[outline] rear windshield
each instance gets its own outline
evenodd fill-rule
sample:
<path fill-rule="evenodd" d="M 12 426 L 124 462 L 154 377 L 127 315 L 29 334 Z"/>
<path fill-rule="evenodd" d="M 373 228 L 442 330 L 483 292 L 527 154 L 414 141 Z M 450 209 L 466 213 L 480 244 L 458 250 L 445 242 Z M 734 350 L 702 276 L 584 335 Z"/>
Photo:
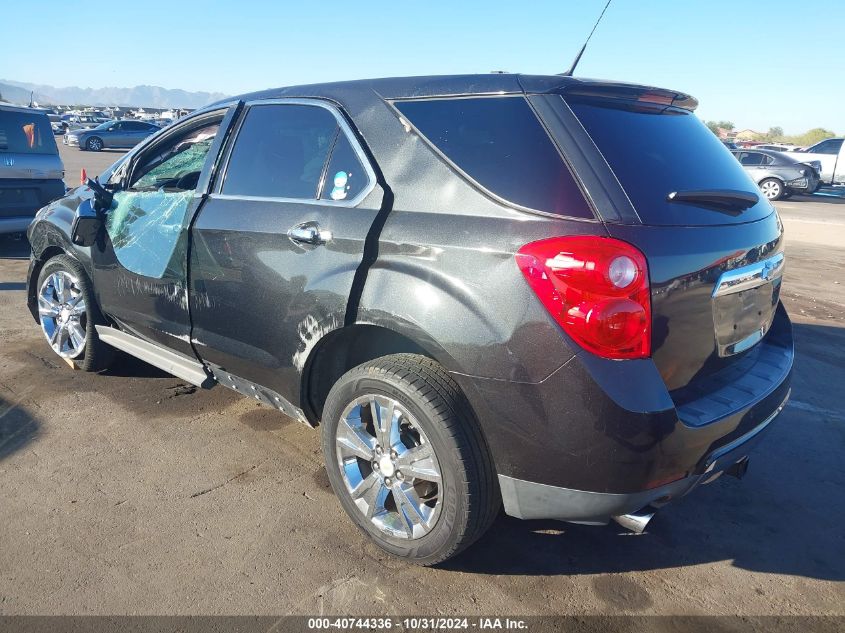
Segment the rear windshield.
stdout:
<path fill-rule="evenodd" d="M 456 99 L 434 99 L 394 102 L 395 106 L 423 136 L 464 173 L 486 190 L 507 201 L 526 208 L 567 216 L 593 219 L 593 214 L 568 168 L 548 135 L 523 97 L 473 97 Z"/>
<path fill-rule="evenodd" d="M 46 115 L 42 113 L 30 113 L 6 111 L 0 110 L 0 152 L 7 153 L 34 154 L 57 154 L 57 149 L 50 124 Z"/>
<path fill-rule="evenodd" d="M 771 213 L 771 208 L 729 149 L 692 113 L 684 110 L 614 100 L 600 101 L 593 100 L 585 101 L 567 97 L 567 102 L 593 140 L 620 182 L 644 224 L 663 225 L 704 225 L 740 223 L 761 219 Z M 713 189 L 730 189 L 760 194 L 760 202 L 738 214 L 730 214 L 691 204 L 667 202 L 667 195 L 673 192 Z"/>

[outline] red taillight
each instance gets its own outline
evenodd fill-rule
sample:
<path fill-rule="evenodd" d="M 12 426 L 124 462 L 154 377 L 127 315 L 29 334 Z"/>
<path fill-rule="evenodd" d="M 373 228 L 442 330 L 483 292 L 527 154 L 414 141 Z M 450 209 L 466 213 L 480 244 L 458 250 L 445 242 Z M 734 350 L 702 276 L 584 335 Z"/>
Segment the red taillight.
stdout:
<path fill-rule="evenodd" d="M 600 356 L 613 359 L 644 358 L 650 356 L 651 320 L 650 293 L 647 263 L 644 255 L 632 245 L 612 238 L 592 236 L 573 236 L 547 239 L 524 245 L 517 254 L 516 260 L 527 281 L 544 305 L 569 336 L 585 349 Z"/>

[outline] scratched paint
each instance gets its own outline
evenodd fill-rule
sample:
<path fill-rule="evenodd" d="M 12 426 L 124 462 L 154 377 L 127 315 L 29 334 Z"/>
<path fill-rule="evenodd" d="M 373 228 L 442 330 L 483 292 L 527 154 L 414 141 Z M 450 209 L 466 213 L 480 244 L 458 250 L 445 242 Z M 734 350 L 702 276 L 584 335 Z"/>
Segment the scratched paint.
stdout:
<path fill-rule="evenodd" d="M 317 321 L 315 317 L 311 315 L 307 315 L 297 326 L 297 333 L 300 340 L 297 350 L 294 354 L 292 360 L 293 366 L 300 372 L 302 372 L 307 359 L 319 340 L 328 333 L 336 329 L 341 325 L 339 321 L 336 317 L 332 317 L 322 322 Z"/>

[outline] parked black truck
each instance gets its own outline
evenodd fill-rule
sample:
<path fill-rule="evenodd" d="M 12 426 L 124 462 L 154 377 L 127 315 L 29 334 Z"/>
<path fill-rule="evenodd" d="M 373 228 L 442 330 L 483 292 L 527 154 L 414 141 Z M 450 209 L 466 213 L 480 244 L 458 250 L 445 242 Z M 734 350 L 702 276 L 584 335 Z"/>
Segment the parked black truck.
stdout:
<path fill-rule="evenodd" d="M 790 321 L 779 299 L 783 268 L 783 230 L 777 214 L 731 154 L 694 115 L 695 99 L 671 90 L 558 76 L 495 74 L 370 80 L 277 89 L 233 98 L 194 113 L 143 142 L 98 179 L 41 210 L 30 229 L 29 306 L 53 349 L 84 370 L 102 370 L 119 348 L 204 388 L 223 384 L 313 426 L 320 423 L 328 477 L 346 512 L 382 549 L 417 562 L 431 565 L 452 556 L 484 534 L 502 505 L 510 516 L 601 524 L 613 519 L 639 531 L 658 507 L 723 473 L 742 475 L 749 451 L 788 400 L 793 351 Z"/>

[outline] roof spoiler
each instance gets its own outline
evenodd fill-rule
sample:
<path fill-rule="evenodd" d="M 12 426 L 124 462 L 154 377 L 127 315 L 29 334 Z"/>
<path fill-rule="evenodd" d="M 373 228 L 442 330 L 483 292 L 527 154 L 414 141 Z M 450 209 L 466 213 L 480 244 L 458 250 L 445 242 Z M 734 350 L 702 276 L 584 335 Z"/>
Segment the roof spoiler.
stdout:
<path fill-rule="evenodd" d="M 572 81 L 562 85 L 555 91 L 562 94 L 588 98 L 619 100 L 676 107 L 692 112 L 698 107 L 698 100 L 687 94 L 671 90 L 639 85 L 604 82 L 594 82 Z"/>

